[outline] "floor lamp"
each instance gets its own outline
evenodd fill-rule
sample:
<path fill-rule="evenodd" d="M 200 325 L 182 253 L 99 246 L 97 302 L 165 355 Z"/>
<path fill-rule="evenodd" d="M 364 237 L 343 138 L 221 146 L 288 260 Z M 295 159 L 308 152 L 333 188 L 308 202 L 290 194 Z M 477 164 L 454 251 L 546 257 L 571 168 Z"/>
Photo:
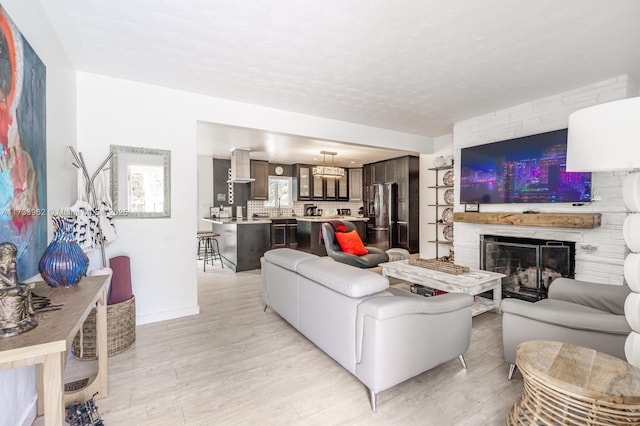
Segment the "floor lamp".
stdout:
<path fill-rule="evenodd" d="M 576 111 L 569 116 L 567 162 L 566 170 L 574 172 L 603 171 L 629 171 L 623 186 L 623 199 L 629 214 L 624 221 L 623 230 L 624 239 L 629 251 L 624 263 L 624 277 L 631 291 L 625 302 L 625 316 L 632 330 L 625 342 L 625 356 L 630 364 L 640 368 L 640 96 L 602 104 Z"/>

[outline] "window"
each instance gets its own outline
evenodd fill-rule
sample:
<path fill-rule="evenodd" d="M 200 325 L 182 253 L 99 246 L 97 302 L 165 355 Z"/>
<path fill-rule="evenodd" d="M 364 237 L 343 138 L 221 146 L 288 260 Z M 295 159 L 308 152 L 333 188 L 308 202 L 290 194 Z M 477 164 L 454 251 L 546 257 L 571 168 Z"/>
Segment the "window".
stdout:
<path fill-rule="evenodd" d="M 265 201 L 265 207 L 274 207 L 276 208 L 293 207 L 293 197 L 292 177 L 269 176 L 268 180 L 269 190 L 269 196 L 267 201 Z"/>
<path fill-rule="evenodd" d="M 164 171 L 162 166 L 143 165 L 135 164 L 129 164 L 127 167 L 127 177 L 129 184 L 129 191 L 127 199 L 127 207 L 130 212 L 140 213 L 145 212 L 162 213 L 164 209 Z"/>

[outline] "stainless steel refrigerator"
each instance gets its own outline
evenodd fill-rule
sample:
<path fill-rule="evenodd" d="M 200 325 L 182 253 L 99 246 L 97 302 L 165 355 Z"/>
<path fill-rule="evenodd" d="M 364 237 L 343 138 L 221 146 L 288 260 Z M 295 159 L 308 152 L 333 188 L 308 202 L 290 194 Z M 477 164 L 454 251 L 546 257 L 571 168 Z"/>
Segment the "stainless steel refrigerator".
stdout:
<path fill-rule="evenodd" d="M 396 233 L 397 211 L 397 183 L 371 184 L 367 189 L 367 199 L 368 207 L 367 212 L 369 219 L 367 223 L 367 241 L 368 245 L 377 247 L 381 249 L 386 250 L 394 246 Z"/>

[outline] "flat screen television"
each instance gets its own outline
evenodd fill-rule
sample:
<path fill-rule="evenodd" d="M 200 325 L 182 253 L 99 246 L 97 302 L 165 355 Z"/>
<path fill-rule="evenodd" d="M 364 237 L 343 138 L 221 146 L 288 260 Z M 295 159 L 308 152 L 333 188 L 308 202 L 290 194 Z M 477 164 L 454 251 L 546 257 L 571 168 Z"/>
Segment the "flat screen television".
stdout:
<path fill-rule="evenodd" d="M 566 172 L 567 129 L 564 129 L 461 149 L 460 202 L 465 203 L 491 204 L 496 203 L 586 203 L 591 202 L 592 185 L 590 172 Z"/>

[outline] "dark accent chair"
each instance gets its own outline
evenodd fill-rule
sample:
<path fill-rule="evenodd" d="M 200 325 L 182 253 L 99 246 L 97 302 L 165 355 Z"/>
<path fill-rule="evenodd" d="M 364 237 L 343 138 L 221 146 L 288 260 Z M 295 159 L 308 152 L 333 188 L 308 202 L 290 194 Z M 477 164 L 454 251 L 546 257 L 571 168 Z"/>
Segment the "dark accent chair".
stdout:
<path fill-rule="evenodd" d="M 328 256 L 339 262 L 361 268 L 375 268 L 380 263 L 388 262 L 389 258 L 386 252 L 376 247 L 366 247 L 368 254 L 359 256 L 352 254 L 343 252 L 335 236 L 335 231 L 332 225 L 328 223 L 322 223 L 322 231 L 324 242 Z M 353 223 L 345 221 L 346 232 L 350 232 L 357 229 Z"/>

